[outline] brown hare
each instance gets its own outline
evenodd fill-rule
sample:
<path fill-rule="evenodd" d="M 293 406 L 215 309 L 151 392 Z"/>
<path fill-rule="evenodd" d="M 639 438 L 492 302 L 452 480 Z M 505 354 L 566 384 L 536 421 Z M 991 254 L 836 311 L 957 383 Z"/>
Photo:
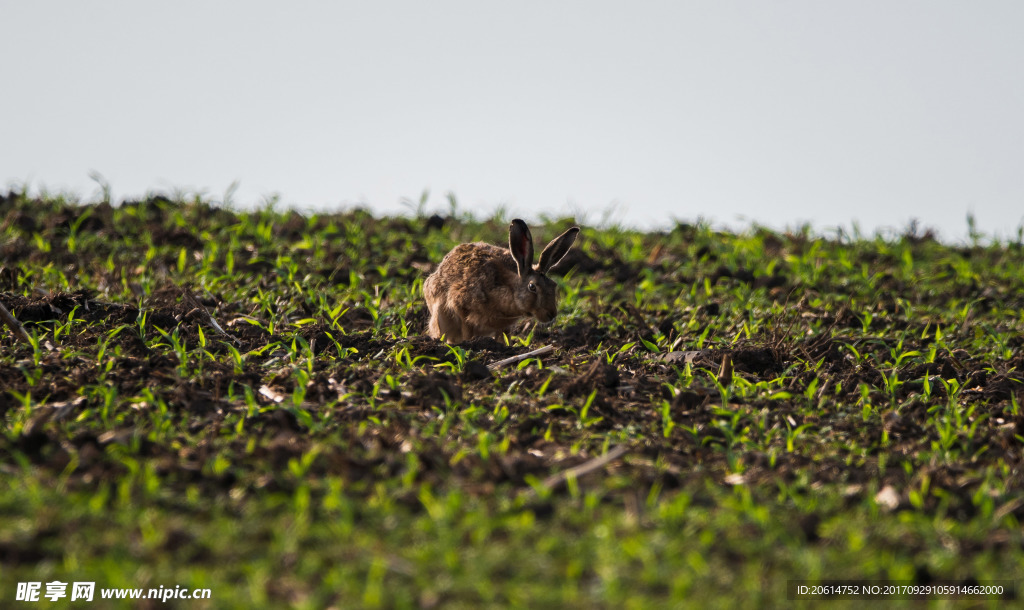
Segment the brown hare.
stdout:
<path fill-rule="evenodd" d="M 551 322 L 557 314 L 556 283 L 545 275 L 549 269 L 566 255 L 579 233 L 579 227 L 572 227 L 551 241 L 543 250 L 538 264 L 533 266 L 534 250 L 531 233 L 524 220 L 514 219 L 509 226 L 509 249 L 481 242 L 460 244 L 450 251 L 424 283 L 424 295 L 430 315 L 428 334 L 435 338 L 444 337 L 449 344 L 460 343 L 481 336 L 493 336 L 508 329 L 514 322 L 526 316 L 532 316 L 543 323 Z"/>

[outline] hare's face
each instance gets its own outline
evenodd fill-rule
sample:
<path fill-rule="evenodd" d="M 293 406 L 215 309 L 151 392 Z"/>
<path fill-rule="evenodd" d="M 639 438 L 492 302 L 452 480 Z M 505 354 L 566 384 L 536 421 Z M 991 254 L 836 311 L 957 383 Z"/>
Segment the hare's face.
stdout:
<path fill-rule="evenodd" d="M 509 228 L 509 250 L 519 277 L 519 283 L 515 297 L 519 312 L 533 316 L 542 323 L 550 323 L 557 314 L 556 284 L 545 275 L 568 251 L 579 232 L 579 227 L 572 227 L 551 241 L 542 251 L 538 264 L 533 265 L 534 251 L 532 237 L 526 223 L 520 219 L 514 219 Z"/>
<path fill-rule="evenodd" d="M 550 323 L 557 315 L 557 306 L 556 283 L 545 275 L 534 272 L 521 279 L 521 283 L 517 294 L 521 311 L 526 312 L 542 323 Z"/>

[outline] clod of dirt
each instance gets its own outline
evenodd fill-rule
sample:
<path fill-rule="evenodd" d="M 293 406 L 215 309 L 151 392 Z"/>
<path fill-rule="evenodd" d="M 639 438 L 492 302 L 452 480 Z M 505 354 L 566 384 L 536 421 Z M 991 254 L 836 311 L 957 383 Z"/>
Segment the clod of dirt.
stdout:
<path fill-rule="evenodd" d="M 706 391 L 700 388 L 700 392 L 688 390 L 680 392 L 672 400 L 671 406 L 676 409 L 688 411 L 709 402 L 709 396 Z"/>
<path fill-rule="evenodd" d="M 334 335 L 329 332 L 329 328 L 327 324 L 323 322 L 304 327 L 299 334 L 307 340 L 314 354 L 319 355 L 329 348 L 334 347 Z"/>
<path fill-rule="evenodd" d="M 446 222 L 445 218 L 437 214 L 433 214 L 426 220 L 425 227 L 427 231 L 442 230 Z"/>
<path fill-rule="evenodd" d="M 732 359 L 736 369 L 742 371 L 761 375 L 781 371 L 785 356 L 777 350 L 770 348 L 746 348 L 732 351 Z"/>
<path fill-rule="evenodd" d="M 612 365 L 599 361 L 595 361 L 586 372 L 575 379 L 565 387 L 565 393 L 567 397 L 588 395 L 595 390 L 602 390 L 613 391 L 618 387 L 620 378 L 618 369 Z"/>
<path fill-rule="evenodd" d="M 451 375 L 439 372 L 432 372 L 427 375 L 415 377 L 410 381 L 409 386 L 412 396 L 407 402 L 424 406 L 445 406 L 447 395 L 448 401 L 459 401 L 462 397 L 461 387 Z"/>
<path fill-rule="evenodd" d="M 463 348 L 477 352 L 487 352 L 502 353 L 508 349 L 508 346 L 492 337 L 477 337 L 461 344 Z"/>
<path fill-rule="evenodd" d="M 467 382 L 488 379 L 492 379 L 493 375 L 490 369 L 484 364 L 477 360 L 471 360 L 465 363 L 461 376 L 462 382 Z"/>
<path fill-rule="evenodd" d="M 343 348 L 356 348 L 360 357 L 372 354 L 387 346 L 382 342 L 372 338 L 372 331 L 363 331 L 335 337 Z"/>
<path fill-rule="evenodd" d="M 721 307 L 719 303 L 715 302 L 710 302 L 699 307 L 698 311 L 699 313 L 710 317 L 714 317 L 719 315 L 721 311 Z"/>

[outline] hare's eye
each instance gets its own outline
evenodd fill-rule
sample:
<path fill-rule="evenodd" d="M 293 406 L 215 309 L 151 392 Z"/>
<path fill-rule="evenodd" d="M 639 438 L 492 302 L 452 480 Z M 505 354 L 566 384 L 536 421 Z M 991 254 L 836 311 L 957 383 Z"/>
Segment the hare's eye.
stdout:
<path fill-rule="evenodd" d="M 532 292 L 536 293 L 537 292 L 537 288 L 535 283 L 531 281 L 528 285 L 528 289 Z"/>

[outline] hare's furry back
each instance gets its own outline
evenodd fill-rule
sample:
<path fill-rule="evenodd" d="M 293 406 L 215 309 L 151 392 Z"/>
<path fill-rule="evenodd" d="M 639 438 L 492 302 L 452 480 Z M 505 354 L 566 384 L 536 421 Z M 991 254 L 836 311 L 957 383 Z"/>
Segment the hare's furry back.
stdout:
<path fill-rule="evenodd" d="M 446 255 L 435 272 L 427 278 L 424 284 L 424 294 L 431 314 L 428 329 L 429 335 L 439 339 L 443 333 L 449 343 L 458 343 L 479 336 L 491 335 L 506 329 L 524 314 L 515 305 L 514 284 L 518 279 L 516 263 L 507 249 L 485 243 L 478 242 L 458 245 Z"/>
<path fill-rule="evenodd" d="M 480 336 L 492 336 L 507 329 L 520 318 L 532 316 L 545 323 L 552 321 L 557 313 L 556 284 L 544 273 L 570 249 L 580 229 L 573 227 L 553 240 L 542 252 L 540 265 L 534 266 L 532 236 L 523 220 L 515 219 L 510 226 L 508 249 L 481 242 L 460 244 L 446 255 L 433 273 L 424 281 L 424 295 L 430 314 L 427 333 L 434 338 L 444 337 L 450 343 L 458 343 Z"/>

